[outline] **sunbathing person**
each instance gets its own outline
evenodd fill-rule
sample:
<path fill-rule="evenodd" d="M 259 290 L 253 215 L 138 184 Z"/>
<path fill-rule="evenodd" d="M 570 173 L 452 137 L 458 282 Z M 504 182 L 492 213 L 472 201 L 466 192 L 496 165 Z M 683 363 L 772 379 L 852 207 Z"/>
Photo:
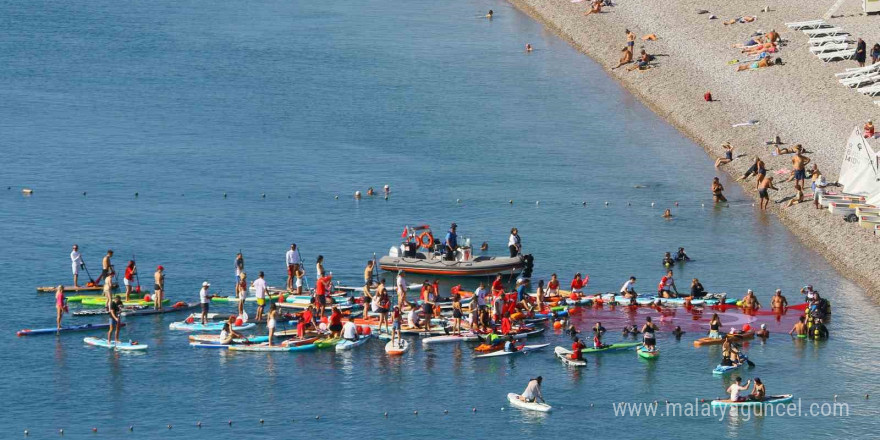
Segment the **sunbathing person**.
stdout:
<path fill-rule="evenodd" d="M 769 57 L 765 57 L 758 61 L 754 62 L 750 64 L 744 64 L 737 67 L 737 71 L 754 70 L 758 69 L 772 66 L 781 63 L 781 58 L 776 58 L 775 61 L 770 59 Z"/>
<path fill-rule="evenodd" d="M 717 168 L 722 165 L 732 162 L 733 158 L 733 149 L 731 145 L 726 141 L 722 146 L 724 150 L 724 156 L 717 159 L 715 163 L 715 167 Z"/>
<path fill-rule="evenodd" d="M 600 0 L 594 0 L 591 5 L 591 9 L 584 14 L 586 16 L 596 13 L 596 14 L 601 13 L 602 5 L 602 1 Z"/>
<path fill-rule="evenodd" d="M 750 55 L 757 55 L 767 53 L 776 53 L 778 50 L 777 46 L 773 43 L 768 42 L 757 46 L 751 47 L 743 48 L 742 53 Z"/>
<path fill-rule="evenodd" d="M 634 65 L 627 68 L 628 71 L 632 71 L 637 69 L 641 70 L 645 70 L 650 68 L 649 63 L 654 60 L 653 56 L 646 53 L 645 49 L 642 49 L 639 57 L 639 61 Z"/>
<path fill-rule="evenodd" d="M 745 17 L 740 17 L 723 22 L 724 25 L 729 25 L 737 23 L 749 23 L 755 21 L 757 17 L 755 16 L 743 16 Z"/>
<path fill-rule="evenodd" d="M 738 43 L 730 47 L 734 48 L 748 48 L 764 44 L 765 42 L 761 36 L 753 37 L 745 43 L 742 44 Z"/>
<path fill-rule="evenodd" d="M 796 195 L 793 199 L 789 200 L 785 207 L 790 207 L 796 204 L 802 203 L 804 200 L 804 194 L 801 186 L 796 183 L 794 187 L 796 191 Z"/>
<path fill-rule="evenodd" d="M 618 65 L 612 68 L 612 70 L 620 67 L 624 65 L 632 62 L 633 54 L 629 47 L 624 47 L 621 51 L 622 55 Z"/>
<path fill-rule="evenodd" d="M 779 34 L 774 30 L 776 29 L 770 29 L 772 30 L 763 36 L 768 40 L 766 41 L 768 41 L 775 44 L 781 42 L 781 38 Z"/>

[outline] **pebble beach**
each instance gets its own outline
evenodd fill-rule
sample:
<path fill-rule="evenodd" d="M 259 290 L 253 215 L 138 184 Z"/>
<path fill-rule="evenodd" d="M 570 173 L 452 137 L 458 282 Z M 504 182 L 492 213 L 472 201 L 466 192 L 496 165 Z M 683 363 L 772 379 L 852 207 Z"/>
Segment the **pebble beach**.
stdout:
<path fill-rule="evenodd" d="M 590 2 L 572 3 L 568 0 L 509 0 L 514 6 L 535 18 L 590 57 L 653 110 L 703 147 L 713 159 L 721 156 L 724 141 L 733 145 L 735 161 L 718 169 L 733 179 L 742 175 L 758 155 L 766 162 L 769 176 L 775 176 L 779 191 L 770 193 L 773 202 L 795 195 L 794 182 L 781 183 L 788 177 L 776 171 L 791 168 L 790 155 L 772 156 L 774 148 L 764 142 L 779 135 L 787 148 L 801 143 L 830 183 L 836 182 L 846 141 L 853 128 L 875 118 L 880 111 L 873 98 L 839 84 L 834 74 L 859 65 L 853 60 L 824 62 L 809 52 L 808 36 L 786 27 L 784 23 L 820 19 L 832 5 L 828 3 L 807 3 L 791 0 L 766 3 L 751 1 L 733 3 L 717 0 L 666 2 L 661 5 L 651 0 L 626 0 L 602 9 L 602 13 L 584 16 Z M 835 268 L 864 286 L 876 302 L 880 297 L 880 237 L 825 210 L 815 210 L 809 202 L 783 209 L 782 203 L 771 203 L 769 211 L 778 216 L 804 243 L 824 256 Z M 747 41 L 752 34 L 777 30 L 786 43 L 777 54 L 785 65 L 738 73 L 731 61 L 747 59 L 733 45 Z M 880 37 L 876 15 L 863 15 L 860 2 L 846 2 L 827 22 L 847 30 L 852 41 L 862 37 L 870 48 Z M 625 29 L 631 29 L 638 37 L 634 51 L 637 56 L 642 47 L 657 58 L 652 69 L 628 72 L 625 67 L 615 69 L 625 42 Z M 726 25 L 722 22 L 742 16 L 757 16 L 753 22 Z M 754 178 L 741 183 L 744 189 L 758 201 Z M 736 128 L 732 125 L 752 120 L 760 121 L 755 125 Z M 656 33 L 657 41 L 643 41 L 642 36 Z M 715 101 L 704 102 L 703 94 L 710 91 Z M 679 172 L 688 172 L 684 163 Z M 756 215 L 763 215 L 756 206 Z"/>

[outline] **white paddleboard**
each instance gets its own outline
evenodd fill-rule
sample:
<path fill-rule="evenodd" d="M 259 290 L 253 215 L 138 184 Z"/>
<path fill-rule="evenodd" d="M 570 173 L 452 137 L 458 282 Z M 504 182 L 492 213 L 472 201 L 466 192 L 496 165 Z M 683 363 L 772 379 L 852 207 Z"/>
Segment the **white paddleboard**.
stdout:
<path fill-rule="evenodd" d="M 546 403 L 532 402 L 524 402 L 519 399 L 520 395 L 513 393 L 508 393 L 507 397 L 510 404 L 515 407 L 522 409 L 537 411 L 542 412 L 547 412 L 551 411 L 552 407 Z"/>
<path fill-rule="evenodd" d="M 540 344 L 538 345 L 526 345 L 516 351 L 512 352 L 501 350 L 476 356 L 474 358 L 479 358 L 496 357 L 503 356 L 516 355 L 525 353 L 543 348 L 550 344 Z"/>
<path fill-rule="evenodd" d="M 554 350 L 556 355 L 564 364 L 577 367 L 582 367 L 587 365 L 587 360 L 574 360 L 570 357 L 573 352 L 572 351 L 560 346 L 556 346 Z"/>
<path fill-rule="evenodd" d="M 355 341 L 347 340 L 342 340 L 336 344 L 335 349 L 337 351 L 344 351 L 351 350 L 361 345 L 365 344 L 368 340 L 370 336 L 361 336 L 361 338 Z"/>
<path fill-rule="evenodd" d="M 405 339 L 401 339 L 398 341 L 389 341 L 385 346 L 385 350 L 387 354 L 392 355 L 401 355 L 409 350 L 411 344 Z"/>
<path fill-rule="evenodd" d="M 123 351 L 140 351 L 148 349 L 148 345 L 143 344 L 139 344 L 136 342 L 109 342 L 103 338 L 88 337 L 84 338 L 84 343 L 95 346 Z"/>

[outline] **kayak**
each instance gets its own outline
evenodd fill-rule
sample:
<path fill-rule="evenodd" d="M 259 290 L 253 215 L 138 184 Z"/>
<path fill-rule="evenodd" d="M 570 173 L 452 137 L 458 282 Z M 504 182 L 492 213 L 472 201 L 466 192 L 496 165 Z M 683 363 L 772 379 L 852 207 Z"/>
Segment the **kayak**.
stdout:
<path fill-rule="evenodd" d="M 139 344 L 136 342 L 109 342 L 103 338 L 86 337 L 83 341 L 87 344 L 95 346 L 123 351 L 140 351 L 148 349 L 148 345 L 143 344 Z"/>
<path fill-rule="evenodd" d="M 641 346 L 636 349 L 638 356 L 643 358 L 652 360 L 658 358 L 660 354 L 660 350 L 655 347 L 655 349 L 651 351 L 646 350 Z"/>
<path fill-rule="evenodd" d="M 315 348 L 329 348 L 334 346 L 340 342 L 341 338 L 333 338 L 327 337 L 329 338 L 320 339 L 314 342 Z"/>
<path fill-rule="evenodd" d="M 543 348 L 550 344 L 539 344 L 537 345 L 521 345 L 517 347 L 517 351 L 510 352 L 502 350 L 492 352 L 475 356 L 475 358 L 481 358 L 496 357 L 523 354 Z"/>
<path fill-rule="evenodd" d="M 387 354 L 392 355 L 401 355 L 408 351 L 410 346 L 409 342 L 405 339 L 400 339 L 398 343 L 395 343 L 395 341 L 389 341 L 385 346 L 385 350 Z"/>
<path fill-rule="evenodd" d="M 616 351 L 629 349 L 635 347 L 642 345 L 642 343 L 638 342 L 632 342 L 630 343 L 617 343 L 608 345 L 602 348 L 586 348 L 582 350 L 582 353 L 598 353 L 610 351 Z"/>
<path fill-rule="evenodd" d="M 174 322 L 169 325 L 169 330 L 194 331 L 221 331 L 223 328 L 224 322 L 210 322 L 207 324 L 180 322 Z M 240 326 L 234 325 L 230 328 L 235 331 L 239 331 L 251 329 L 257 326 L 253 323 L 245 323 Z"/>
<path fill-rule="evenodd" d="M 694 346 L 699 347 L 705 345 L 718 345 L 723 343 L 725 338 L 728 338 L 735 342 L 745 340 L 749 340 L 754 339 L 755 335 L 754 331 L 750 331 L 745 333 L 732 335 L 728 334 L 724 334 L 721 338 L 715 338 L 707 337 L 698 339 L 694 341 Z"/>
<path fill-rule="evenodd" d="M 209 335 L 190 335 L 189 340 L 193 342 L 214 344 L 218 344 L 221 342 L 220 335 L 211 334 Z M 262 343 L 268 341 L 268 335 L 264 336 L 253 336 L 245 338 L 237 338 L 233 339 L 233 343 Z"/>
<path fill-rule="evenodd" d="M 551 406 L 545 403 L 533 402 L 527 402 L 520 400 L 520 395 L 515 393 L 508 393 L 507 397 L 510 404 L 515 407 L 522 409 L 537 411 L 542 412 L 549 412 L 552 408 Z"/>
<path fill-rule="evenodd" d="M 292 352 L 313 350 L 317 348 L 314 344 L 309 344 L 298 346 L 293 346 L 277 345 L 269 346 L 267 342 L 266 344 L 242 345 L 232 345 L 228 347 L 230 351 L 261 352 Z"/>
<path fill-rule="evenodd" d="M 358 340 L 350 340 L 342 339 L 335 345 L 335 349 L 337 352 L 342 351 L 346 351 L 351 350 L 359 346 L 364 345 L 370 338 L 369 334 L 365 336 L 361 336 Z"/>
<path fill-rule="evenodd" d="M 735 407 L 750 406 L 755 406 L 769 404 L 784 404 L 792 401 L 794 395 L 788 394 L 783 395 L 766 396 L 762 401 L 751 401 L 735 402 L 727 399 L 719 400 L 711 400 L 711 406 L 717 406 L 726 407 L 731 406 Z"/>
<path fill-rule="evenodd" d="M 136 310 L 128 310 L 120 312 L 122 317 L 150 315 L 170 313 L 189 310 L 199 307 L 199 303 L 181 303 L 162 309 L 147 308 Z"/>
<path fill-rule="evenodd" d="M 571 358 L 572 351 L 560 346 L 556 346 L 554 350 L 555 354 L 564 364 L 571 366 L 578 367 L 582 367 L 587 365 L 587 360 L 575 360 Z"/>
<path fill-rule="evenodd" d="M 480 336 L 474 333 L 467 332 L 469 333 L 463 333 L 460 335 L 452 335 L 434 336 L 423 339 L 422 342 L 423 344 L 446 343 L 454 343 L 463 342 L 478 341 L 480 340 Z"/>
<path fill-rule="evenodd" d="M 55 328 L 29 329 L 24 329 L 17 332 L 17 336 L 24 336 L 44 334 L 53 334 L 67 332 L 84 331 L 93 330 L 108 329 L 110 324 L 84 324 L 86 325 L 70 326 L 66 326 L 59 329 Z M 120 327 L 124 327 L 126 323 L 120 323 Z"/>

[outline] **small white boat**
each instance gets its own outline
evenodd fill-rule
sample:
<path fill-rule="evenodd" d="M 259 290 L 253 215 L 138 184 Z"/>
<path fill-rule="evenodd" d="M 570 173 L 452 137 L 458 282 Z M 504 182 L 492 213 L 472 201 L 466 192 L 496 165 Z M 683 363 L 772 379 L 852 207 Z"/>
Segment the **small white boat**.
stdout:
<path fill-rule="evenodd" d="M 508 393 L 507 397 L 510 404 L 515 407 L 522 409 L 531 410 L 541 412 L 547 412 L 551 411 L 552 407 L 546 403 L 532 402 L 528 402 L 520 400 L 520 395 L 515 393 Z"/>

